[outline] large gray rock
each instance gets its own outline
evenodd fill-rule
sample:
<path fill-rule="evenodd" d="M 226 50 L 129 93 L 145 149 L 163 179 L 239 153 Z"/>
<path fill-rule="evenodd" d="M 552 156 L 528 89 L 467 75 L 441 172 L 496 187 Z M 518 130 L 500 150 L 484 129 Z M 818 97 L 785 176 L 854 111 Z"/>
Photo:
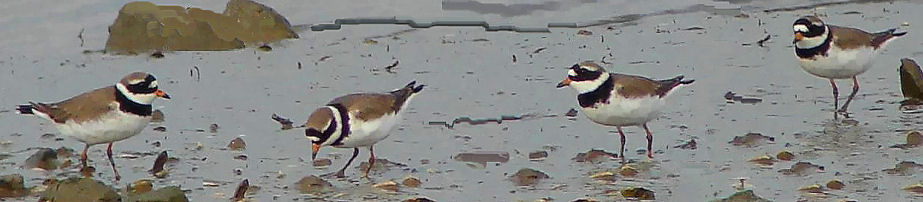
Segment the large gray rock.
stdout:
<path fill-rule="evenodd" d="M 127 194 L 124 201 L 135 202 L 187 202 L 189 201 L 185 194 L 179 187 L 173 186 L 167 187 L 152 191 L 141 194 Z"/>
<path fill-rule="evenodd" d="M 29 190 L 25 187 L 24 182 L 23 176 L 18 174 L 8 175 L 0 176 L 0 198 L 13 197 L 21 197 L 29 194 Z"/>

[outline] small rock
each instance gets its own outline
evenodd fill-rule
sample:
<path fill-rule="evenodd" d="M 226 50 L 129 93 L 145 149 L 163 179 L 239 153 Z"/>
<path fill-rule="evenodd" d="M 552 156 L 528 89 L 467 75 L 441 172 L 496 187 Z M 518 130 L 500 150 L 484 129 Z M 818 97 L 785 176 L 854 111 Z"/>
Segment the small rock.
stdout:
<path fill-rule="evenodd" d="M 529 155 L 529 159 L 532 161 L 539 161 L 543 160 L 548 157 L 548 152 L 544 151 L 534 151 L 536 152 L 531 152 Z"/>
<path fill-rule="evenodd" d="M 166 132 L 166 127 L 162 126 L 159 126 L 152 129 L 155 131 L 162 132 Z"/>
<path fill-rule="evenodd" d="M 45 134 L 44 134 L 39 138 L 44 139 L 53 139 L 57 136 L 55 134 L 47 133 Z"/>
<path fill-rule="evenodd" d="M 912 175 L 919 169 L 923 169 L 923 165 L 915 163 L 916 162 L 910 161 L 903 161 L 895 165 L 895 168 L 885 169 L 884 172 L 885 170 L 888 174 L 897 175 L 902 175 L 907 176 Z"/>
<path fill-rule="evenodd" d="M 25 187 L 24 182 L 23 176 L 19 174 L 12 174 L 8 175 L 0 176 L 0 198 L 15 197 L 22 197 L 30 194 L 30 191 Z"/>
<path fill-rule="evenodd" d="M 576 161 L 577 162 L 596 162 L 603 159 L 599 158 L 601 157 L 609 157 L 605 159 L 614 159 L 619 158 L 617 154 L 607 152 L 603 150 L 599 150 L 593 149 L 589 151 L 584 153 L 578 153 L 577 156 L 572 159 Z"/>
<path fill-rule="evenodd" d="M 248 179 L 244 179 L 238 186 L 231 200 L 235 201 L 239 201 L 244 199 L 245 197 L 245 195 L 250 186 L 249 183 Z"/>
<path fill-rule="evenodd" d="M 754 190 L 746 190 L 744 191 L 736 192 L 727 198 L 719 199 L 720 200 L 715 200 L 715 202 L 771 202 L 771 201 L 760 197 L 756 195 L 753 191 Z"/>
<path fill-rule="evenodd" d="M 573 202 L 599 202 L 598 200 L 591 198 L 579 198 L 572 201 Z"/>
<path fill-rule="evenodd" d="M 635 168 L 634 167 L 629 165 L 630 164 L 623 164 L 619 169 L 619 174 L 626 177 L 633 177 L 638 175 L 639 171 Z"/>
<path fill-rule="evenodd" d="M 169 186 L 163 188 L 141 194 L 126 194 L 122 201 L 141 201 L 148 202 L 146 201 L 169 202 L 187 202 L 190 200 L 185 196 L 185 192 L 176 186 Z"/>
<path fill-rule="evenodd" d="M 398 190 L 398 184 L 395 182 L 391 180 L 389 180 L 387 181 L 373 185 L 372 187 L 380 189 L 391 192 L 397 192 Z"/>
<path fill-rule="evenodd" d="M 402 184 L 407 187 L 416 188 L 420 186 L 421 185 L 421 181 L 415 177 L 411 176 L 407 176 L 403 181 Z"/>
<path fill-rule="evenodd" d="M 805 186 L 798 189 L 799 191 L 811 193 L 822 193 L 825 191 L 824 187 L 818 184 L 813 184 L 811 185 Z"/>
<path fill-rule="evenodd" d="M 654 192 L 645 188 L 629 188 L 627 189 L 621 190 L 620 192 L 623 197 L 630 198 L 636 198 L 639 200 L 655 200 L 655 196 Z"/>
<path fill-rule="evenodd" d="M 694 140 L 696 139 L 692 139 L 683 144 L 672 147 L 675 148 L 692 150 L 696 150 L 697 148 L 697 142 Z"/>
<path fill-rule="evenodd" d="M 45 170 L 52 170 L 57 169 L 57 158 L 58 156 L 55 150 L 48 148 L 41 148 L 37 151 L 31 156 L 25 160 L 25 168 L 37 168 Z"/>
<path fill-rule="evenodd" d="M 164 168 L 164 166 L 168 159 L 168 156 L 167 151 L 162 151 L 155 160 L 151 170 L 149 170 L 151 174 L 153 174 L 158 177 L 158 173 L 162 173 L 164 174 L 160 174 L 158 178 L 162 178 L 166 176 L 166 172 Z"/>
<path fill-rule="evenodd" d="M 572 108 L 564 115 L 567 117 L 576 117 L 578 113 L 578 111 L 576 109 Z"/>
<path fill-rule="evenodd" d="M 243 154 L 239 154 L 241 155 L 236 155 L 234 158 L 234 159 L 239 160 L 246 161 L 248 159 L 247 155 Z"/>
<path fill-rule="evenodd" d="M 901 189 L 910 192 L 912 192 L 919 195 L 923 195 L 923 183 L 920 183 L 916 184 L 910 185 Z"/>
<path fill-rule="evenodd" d="M 112 202 L 121 200 L 115 189 L 112 188 L 99 181 L 94 180 L 90 178 L 79 178 L 73 177 L 59 182 L 51 186 L 40 195 L 40 201 L 110 201 Z"/>
<path fill-rule="evenodd" d="M 158 123 L 163 122 L 164 120 L 164 115 L 162 111 L 158 109 L 159 110 L 154 110 L 152 114 L 151 115 L 151 121 L 149 122 Z"/>
<path fill-rule="evenodd" d="M 774 137 L 765 136 L 759 133 L 748 133 L 743 136 L 735 136 L 732 141 L 728 142 L 731 144 L 736 146 L 740 146 L 753 147 L 761 145 L 764 142 L 768 140 L 770 142 L 774 141 Z"/>
<path fill-rule="evenodd" d="M 548 175 L 540 171 L 528 168 L 521 169 L 510 178 L 517 186 L 527 186 L 537 184 L 540 180 L 549 178 Z"/>
<path fill-rule="evenodd" d="M 793 160 L 794 156 L 794 154 L 793 153 L 789 151 L 784 150 L 780 152 L 776 155 L 776 158 L 780 160 L 789 161 Z"/>
<path fill-rule="evenodd" d="M 272 51 L 272 46 L 271 48 L 268 44 L 264 44 L 257 48 L 260 50 L 266 52 Z"/>
<path fill-rule="evenodd" d="M 219 125 L 214 123 L 210 125 L 209 130 L 210 133 L 217 133 L 217 130 L 221 127 L 217 126 Z"/>
<path fill-rule="evenodd" d="M 365 44 L 369 45 L 373 45 L 378 44 L 378 41 L 371 39 L 366 39 L 362 42 Z"/>
<path fill-rule="evenodd" d="M 242 138 L 240 137 L 238 137 L 234 139 L 227 145 L 228 149 L 238 151 L 245 150 L 246 148 L 246 144 Z"/>
<path fill-rule="evenodd" d="M 136 181 L 132 183 L 130 191 L 133 193 L 140 194 L 146 193 L 152 190 L 153 184 L 152 186 L 152 181 L 147 179 L 142 179 Z"/>
<path fill-rule="evenodd" d="M 404 164 L 390 161 L 386 159 L 375 159 L 375 161 L 374 165 L 371 170 L 372 171 L 382 171 L 387 170 L 393 167 L 405 167 L 408 165 Z M 360 163 L 360 170 L 365 170 L 369 168 L 368 162 L 364 161 Z"/>
<path fill-rule="evenodd" d="M 415 197 L 417 198 L 412 198 L 404 200 L 402 201 L 405 202 L 434 202 L 436 201 L 428 198 L 422 197 Z"/>
<path fill-rule="evenodd" d="M 576 33 L 579 35 L 581 35 L 588 36 L 594 34 L 591 31 L 587 30 L 580 30 Z"/>
<path fill-rule="evenodd" d="M 777 171 L 785 175 L 793 175 L 802 176 L 810 174 L 816 172 L 823 172 L 824 168 L 825 167 L 817 165 L 807 162 L 799 162 L 795 164 L 791 166 L 792 167 L 788 169 L 784 169 Z"/>
<path fill-rule="evenodd" d="M 911 131 L 913 132 L 909 132 L 907 135 L 906 141 L 908 145 L 916 147 L 919 146 L 923 145 L 923 134 L 920 133 L 922 132 L 916 131 Z"/>
<path fill-rule="evenodd" d="M 838 190 L 842 189 L 845 185 L 842 181 L 835 179 L 834 179 L 827 182 L 826 187 L 830 189 L 837 190 Z"/>
<path fill-rule="evenodd" d="M 610 181 L 615 180 L 612 178 L 615 178 L 615 174 L 609 171 L 604 171 L 599 173 L 591 175 L 590 178 L 600 180 Z"/>
<path fill-rule="evenodd" d="M 332 184 L 314 175 L 310 175 L 303 178 L 297 182 L 295 184 L 298 189 L 301 193 L 317 193 L 328 190 L 332 188 Z"/>
<path fill-rule="evenodd" d="M 766 166 L 770 166 L 774 164 L 777 161 L 772 157 L 767 155 L 763 155 L 749 160 L 749 162 L 750 162 Z"/>

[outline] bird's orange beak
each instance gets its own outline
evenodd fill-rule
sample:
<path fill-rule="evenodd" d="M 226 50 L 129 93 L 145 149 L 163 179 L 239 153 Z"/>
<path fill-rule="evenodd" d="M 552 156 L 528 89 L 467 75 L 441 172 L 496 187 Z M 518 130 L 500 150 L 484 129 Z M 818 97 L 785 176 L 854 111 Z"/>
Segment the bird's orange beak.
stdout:
<path fill-rule="evenodd" d="M 795 43 L 804 39 L 804 37 L 802 33 L 796 33 L 795 32 L 794 37 L 793 43 Z"/>
<path fill-rule="evenodd" d="M 321 146 L 319 144 L 313 143 L 312 144 L 312 162 L 315 159 L 318 152 Z"/>
<path fill-rule="evenodd" d="M 566 87 L 564 86 L 569 86 L 569 84 L 570 84 L 572 80 L 569 79 L 569 77 L 566 77 L 566 78 L 557 84 L 557 88 Z"/>
<path fill-rule="evenodd" d="M 170 99 L 170 96 L 168 94 L 161 90 L 157 90 L 156 92 L 155 90 L 155 95 L 162 98 L 166 99 Z"/>

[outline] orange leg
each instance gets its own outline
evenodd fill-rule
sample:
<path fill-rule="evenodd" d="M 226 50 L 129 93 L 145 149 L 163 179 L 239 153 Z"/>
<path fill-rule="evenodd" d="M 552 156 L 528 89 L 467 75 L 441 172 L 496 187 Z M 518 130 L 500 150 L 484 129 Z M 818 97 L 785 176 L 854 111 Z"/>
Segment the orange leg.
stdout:
<path fill-rule="evenodd" d="M 643 129 L 645 129 L 647 136 L 647 155 L 649 158 L 653 158 L 652 151 L 652 138 L 653 140 L 652 134 L 646 125 L 646 123 L 644 124 L 642 124 Z"/>
<path fill-rule="evenodd" d="M 859 84 L 857 79 L 858 78 L 854 76 L 853 79 L 854 83 L 853 90 L 849 96 L 847 100 L 844 104 L 838 111 L 844 113 L 844 114 L 848 119 L 848 115 L 847 110 L 849 105 L 854 98 L 857 93 L 859 89 Z"/>
<path fill-rule="evenodd" d="M 120 176 L 116 168 L 116 166 L 112 157 L 112 148 L 113 142 L 111 142 L 108 144 L 107 151 L 107 155 L 114 173 L 116 181 L 119 181 L 121 177 Z"/>
<path fill-rule="evenodd" d="M 833 79 L 829 79 L 831 85 L 833 89 L 834 111 L 835 110 L 839 107 L 838 106 L 838 89 Z M 834 114 L 834 119 L 837 119 L 837 112 L 835 111 Z"/>
<path fill-rule="evenodd" d="M 85 169 L 87 166 L 87 155 L 88 149 L 90 145 L 86 144 L 85 147 L 82 152 L 80 156 L 80 159 L 83 166 Z"/>
<path fill-rule="evenodd" d="M 375 157 L 373 149 L 373 145 L 372 145 L 370 146 L 369 147 L 370 153 L 370 157 L 368 161 L 369 163 L 369 165 L 367 169 L 365 170 L 364 175 L 363 177 L 368 178 L 369 174 L 369 173 L 373 167 L 375 161 Z"/>
<path fill-rule="evenodd" d="M 345 171 L 349 166 L 354 159 L 358 156 L 359 150 L 358 148 L 354 148 L 354 152 L 352 156 L 344 167 L 338 171 L 334 173 L 330 173 L 322 175 L 323 177 L 331 176 L 339 178 L 344 178 L 345 176 Z"/>

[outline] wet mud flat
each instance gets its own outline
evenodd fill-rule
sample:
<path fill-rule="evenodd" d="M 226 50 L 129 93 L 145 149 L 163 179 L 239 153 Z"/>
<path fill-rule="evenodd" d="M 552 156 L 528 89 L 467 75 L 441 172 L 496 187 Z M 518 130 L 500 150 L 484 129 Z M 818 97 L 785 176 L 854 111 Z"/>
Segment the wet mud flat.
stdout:
<path fill-rule="evenodd" d="M 19 49 L 0 48 L 0 103 L 10 106 L 28 101 L 57 100 L 104 84 L 130 70 L 155 73 L 174 99 L 154 105 L 165 114 L 163 122 L 153 124 L 138 136 L 115 144 L 122 182 L 114 183 L 101 146 L 91 148 L 90 157 L 97 179 L 119 189 L 140 179 L 150 179 L 155 189 L 177 185 L 194 202 L 232 199 L 245 178 L 253 188 L 243 196 L 254 201 L 291 200 L 359 201 L 366 200 L 396 201 L 424 197 L 438 201 L 517 201 L 593 199 L 604 201 L 649 197 L 665 201 L 682 200 L 705 201 L 749 194 L 775 201 L 817 200 L 902 201 L 921 199 L 913 185 L 921 183 L 921 147 L 906 146 L 908 131 L 921 130 L 921 114 L 900 113 L 901 92 L 897 69 L 901 58 L 921 58 L 919 30 L 921 4 L 907 1 L 833 4 L 814 9 L 799 8 L 788 1 L 721 3 L 743 9 L 702 9 L 674 14 L 648 15 L 636 19 L 575 29 L 552 29 L 547 33 L 486 32 L 480 27 L 440 27 L 418 29 L 389 25 L 344 26 L 338 31 L 299 32 L 301 38 L 270 44 L 270 52 L 255 48 L 218 52 L 169 52 L 160 58 L 82 53 L 104 46 L 105 31 L 85 32 L 86 47 L 79 47 L 78 28 L 67 34 L 47 32 L 49 43 L 22 47 L 18 39 L 1 41 Z M 274 113 L 291 119 L 297 125 L 307 117 L 310 110 L 336 96 L 357 91 L 389 91 L 413 79 L 429 87 L 409 105 L 399 128 L 374 148 L 381 167 L 373 168 L 371 180 L 359 178 L 361 163 L 353 163 L 345 179 L 314 179 L 309 176 L 337 171 L 349 157 L 349 149 L 328 149 L 317 156 L 331 161 L 328 166 L 310 161 L 310 145 L 300 130 L 282 130 L 270 117 Z M 681 74 L 698 81 L 674 94 L 663 117 L 648 124 L 654 133 L 654 160 L 644 158 L 644 131 L 627 126 L 626 163 L 610 157 L 619 144 L 614 129 L 593 124 L 581 114 L 567 115 L 576 104 L 573 90 L 553 88 L 571 64 L 594 59 L 612 71 L 666 78 Z M 830 24 L 860 27 L 871 32 L 897 26 L 911 33 L 888 46 L 873 63 L 874 68 L 859 77 L 863 88 L 852 105 L 853 119 L 832 121 L 831 93 L 826 81 L 803 73 L 793 55 L 790 24 L 799 16 L 817 13 Z M 47 172 L 21 167 L 39 148 L 77 148 L 80 143 L 57 134 L 53 127 L 0 108 L 0 152 L 9 155 L 0 162 L 2 174 L 22 173 L 26 187 L 40 186 L 45 179 L 79 175 L 68 168 Z M 267 2 L 295 24 L 328 22 L 341 16 L 316 16 L 294 10 L 307 8 Z M 162 150 L 176 159 L 164 165 L 169 174 L 159 178 L 149 171 Z M 115 15 L 94 17 L 92 22 L 64 23 L 54 14 L 49 21 L 91 27 L 105 27 Z M 11 26 L 28 28 L 21 20 L 8 20 Z M 21 37 L 18 32 L 4 31 L 4 38 Z M 303 191 L 302 187 L 320 187 L 321 192 Z M 42 92 L 19 86 L 41 86 Z M 222 4 L 205 4 L 205 8 L 220 8 Z M 538 118 L 505 119 L 525 115 Z M 49 47 L 57 47 L 60 52 L 48 53 Z M 238 137 L 246 144 L 231 144 Z"/>

